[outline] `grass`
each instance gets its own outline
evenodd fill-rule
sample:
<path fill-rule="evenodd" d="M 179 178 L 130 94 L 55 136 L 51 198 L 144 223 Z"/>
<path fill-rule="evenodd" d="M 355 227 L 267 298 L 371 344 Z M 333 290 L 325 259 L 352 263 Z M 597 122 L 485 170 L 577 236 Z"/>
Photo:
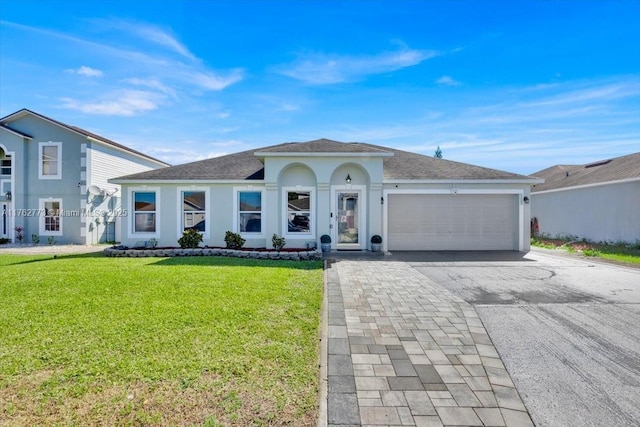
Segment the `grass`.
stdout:
<path fill-rule="evenodd" d="M 634 265 L 640 265 L 640 243 L 632 244 L 621 242 L 610 244 L 597 243 L 582 241 L 576 241 L 570 238 L 558 238 L 536 237 L 531 239 L 531 245 L 544 248 L 551 249 L 561 248 L 569 252 L 578 253 L 588 257 L 596 257 L 620 263 Z"/>
<path fill-rule="evenodd" d="M 99 256 L 5 256 L 0 256 L 2 283 L 0 287 L 0 425 L 314 425 L 317 416 L 318 336 L 322 288 L 321 262 L 265 261 L 211 257 L 167 258 L 106 258 Z"/>

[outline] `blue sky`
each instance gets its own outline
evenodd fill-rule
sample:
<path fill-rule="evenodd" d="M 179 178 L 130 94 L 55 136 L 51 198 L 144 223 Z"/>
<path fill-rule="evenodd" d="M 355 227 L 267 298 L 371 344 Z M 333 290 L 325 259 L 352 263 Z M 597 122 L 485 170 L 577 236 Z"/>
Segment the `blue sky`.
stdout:
<path fill-rule="evenodd" d="M 3 0 L 0 4 L 0 117 L 25 108 L 83 128 L 175 164 L 279 143 L 324 138 L 372 143 L 432 155 L 439 145 L 447 159 L 526 174 L 557 164 L 579 164 L 640 151 L 640 1 L 311 1 L 49 1 Z"/>

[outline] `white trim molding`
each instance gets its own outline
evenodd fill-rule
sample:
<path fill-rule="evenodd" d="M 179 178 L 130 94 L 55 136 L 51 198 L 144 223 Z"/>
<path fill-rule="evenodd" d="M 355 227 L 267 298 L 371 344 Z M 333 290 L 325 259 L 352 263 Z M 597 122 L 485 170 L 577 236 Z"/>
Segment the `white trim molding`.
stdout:
<path fill-rule="evenodd" d="M 367 185 L 354 185 L 348 184 L 346 185 L 335 185 L 331 186 L 331 204 L 330 202 L 332 217 L 331 231 L 332 245 L 332 249 L 341 249 L 366 250 L 368 246 L 368 233 L 367 220 L 369 217 L 369 213 L 367 201 Z M 358 203 L 358 231 L 359 235 L 357 244 L 342 244 L 338 247 L 337 235 L 339 230 L 337 226 L 338 222 L 337 215 L 337 194 L 340 192 L 358 192 Z"/>
<path fill-rule="evenodd" d="M 38 145 L 38 178 L 42 180 L 58 180 L 62 179 L 62 142 L 55 142 L 49 141 L 47 142 L 40 142 Z M 50 147 L 53 146 L 57 147 L 57 167 L 55 175 L 45 175 L 43 170 L 44 152 L 44 147 Z"/>
<path fill-rule="evenodd" d="M 161 194 L 160 187 L 150 187 L 145 186 L 141 187 L 132 187 L 128 189 L 127 194 L 130 216 L 128 223 L 128 230 L 127 234 L 129 238 L 149 239 L 154 238 L 159 239 L 161 232 Z M 135 218 L 136 214 L 134 197 L 135 193 L 155 193 L 155 231 L 151 232 L 135 232 Z"/>
<path fill-rule="evenodd" d="M 309 186 L 290 186 L 281 188 L 282 206 L 282 220 L 281 224 L 283 237 L 293 240 L 315 240 L 317 216 L 316 211 L 316 191 L 315 187 Z M 309 222 L 310 224 L 308 232 L 289 232 L 288 215 L 288 192 L 309 192 Z"/>
<path fill-rule="evenodd" d="M 265 228 L 267 223 L 266 220 L 266 189 L 263 185 L 258 186 L 248 185 L 250 186 L 238 187 L 233 187 L 233 232 L 241 234 L 242 238 L 251 239 L 262 239 L 266 237 Z M 261 225 L 260 232 L 240 232 L 239 215 L 240 215 L 239 194 L 245 192 L 255 192 L 261 194 L 261 208 L 260 213 Z"/>
<path fill-rule="evenodd" d="M 205 231 L 202 233 L 203 239 L 209 239 L 210 237 L 212 226 L 211 220 L 210 193 L 209 187 L 199 187 L 195 186 L 185 187 L 176 187 L 177 195 L 176 193 L 177 207 L 177 237 L 178 239 L 182 237 L 184 230 L 183 192 L 201 192 L 205 193 L 205 204 L 204 208 L 205 212 Z"/>
<path fill-rule="evenodd" d="M 64 217 L 63 202 L 63 198 L 39 198 L 39 234 L 43 236 L 62 236 L 63 234 Z M 57 215 L 51 215 L 52 218 L 57 216 L 59 223 L 57 231 L 46 230 L 47 209 L 46 204 L 49 203 L 58 203 L 58 210 Z"/>

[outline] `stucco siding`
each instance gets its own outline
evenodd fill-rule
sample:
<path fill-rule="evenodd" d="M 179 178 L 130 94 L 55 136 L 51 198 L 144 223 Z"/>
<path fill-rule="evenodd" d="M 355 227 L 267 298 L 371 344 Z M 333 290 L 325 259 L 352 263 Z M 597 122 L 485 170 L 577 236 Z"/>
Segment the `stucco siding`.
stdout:
<path fill-rule="evenodd" d="M 623 241 L 631 243 L 640 240 L 640 179 L 635 181 L 600 185 L 581 188 L 573 188 L 531 194 L 532 217 L 538 218 L 539 233 L 550 236 L 575 236 L 597 242 L 612 242 Z"/>

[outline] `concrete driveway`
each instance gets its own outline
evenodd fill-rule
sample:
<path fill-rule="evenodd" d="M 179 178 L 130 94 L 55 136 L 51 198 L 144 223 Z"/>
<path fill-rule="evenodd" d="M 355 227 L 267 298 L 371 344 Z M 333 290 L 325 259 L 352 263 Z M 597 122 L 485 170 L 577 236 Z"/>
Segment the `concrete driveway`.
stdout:
<path fill-rule="evenodd" d="M 433 282 L 459 297 L 474 307 L 508 371 L 536 426 L 636 426 L 640 424 L 640 270 L 569 257 L 553 255 L 548 251 L 535 250 L 526 255 L 511 253 L 395 253 L 387 258 L 406 262 Z"/>

